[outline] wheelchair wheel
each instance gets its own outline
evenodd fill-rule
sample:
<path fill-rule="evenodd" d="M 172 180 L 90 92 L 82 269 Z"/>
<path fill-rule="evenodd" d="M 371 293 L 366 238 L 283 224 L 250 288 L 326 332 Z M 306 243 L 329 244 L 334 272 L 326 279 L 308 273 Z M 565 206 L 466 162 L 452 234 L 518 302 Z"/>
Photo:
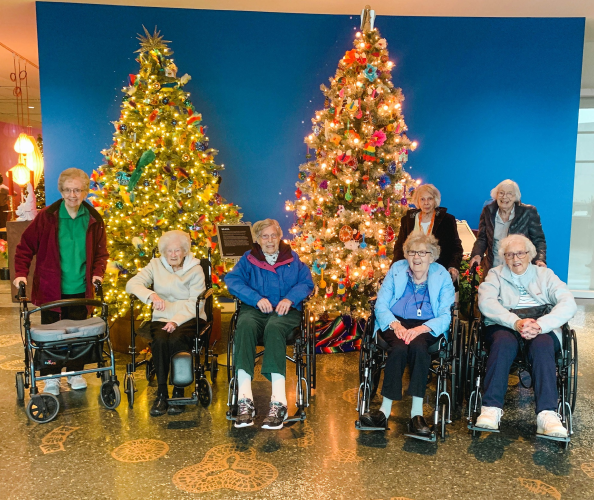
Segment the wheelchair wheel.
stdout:
<path fill-rule="evenodd" d="M 100 392 L 101 401 L 106 408 L 112 410 L 118 407 L 121 401 L 121 396 L 118 384 L 108 380 L 102 384 Z"/>
<path fill-rule="evenodd" d="M 134 405 L 135 395 L 135 384 L 133 376 L 129 374 L 126 378 L 124 382 L 125 392 L 127 396 L 129 408 L 132 409 Z"/>
<path fill-rule="evenodd" d="M 567 376 L 568 384 L 567 396 L 571 408 L 572 414 L 575 410 L 576 398 L 577 394 L 578 372 L 578 349 L 576 335 L 574 330 L 570 330 L 570 346 L 571 358 L 568 370 L 568 378 Z"/>
<path fill-rule="evenodd" d="M 211 404 L 212 400 L 212 388 L 210 384 L 206 378 L 201 378 L 198 383 L 198 397 L 200 402 L 202 406 L 206 408 Z"/>
<path fill-rule="evenodd" d="M 218 360 L 216 356 L 213 356 L 213 357 L 210 364 L 210 374 L 211 380 L 213 384 L 216 383 L 217 376 L 218 372 Z"/>
<path fill-rule="evenodd" d="M 31 398 L 26 409 L 26 413 L 30 420 L 37 423 L 47 423 L 55 418 L 59 410 L 59 402 L 56 396 L 44 393 L 43 394 L 37 395 Z"/>
<path fill-rule="evenodd" d="M 229 328 L 229 335 L 227 345 L 227 379 L 230 383 L 234 375 L 234 365 L 233 352 L 235 330 L 237 321 L 236 314 L 234 314 L 231 320 Z"/>
<path fill-rule="evenodd" d="M 17 398 L 19 401 L 23 401 L 25 397 L 25 386 L 24 373 L 22 372 L 17 372 L 16 374 L 15 387 L 16 385 Z"/>
<path fill-rule="evenodd" d="M 155 378 L 155 371 L 154 364 L 152 360 L 152 356 L 150 359 L 148 359 L 145 365 L 145 372 L 146 380 L 150 382 Z"/>
<path fill-rule="evenodd" d="M 441 436 L 442 440 L 445 440 L 446 436 L 446 424 L 447 408 L 447 404 L 446 402 L 442 402 L 440 406 L 441 429 Z"/>

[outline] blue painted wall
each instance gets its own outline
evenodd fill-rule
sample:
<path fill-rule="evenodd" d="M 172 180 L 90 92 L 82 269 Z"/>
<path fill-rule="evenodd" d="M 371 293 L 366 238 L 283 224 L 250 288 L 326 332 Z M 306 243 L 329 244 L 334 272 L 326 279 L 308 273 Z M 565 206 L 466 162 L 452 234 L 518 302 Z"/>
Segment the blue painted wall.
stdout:
<path fill-rule="evenodd" d="M 179 74 L 188 73 L 193 77 L 187 88 L 197 109 L 203 114 L 212 146 L 221 150 L 217 160 L 225 165 L 221 194 L 242 207 L 246 220 L 255 221 L 268 216 L 277 217 L 287 230 L 293 219 L 284 212 L 284 200 L 293 199 L 298 165 L 305 160 L 304 136 L 309 133 L 313 112 L 324 105 L 319 86 L 334 74 L 339 59 L 350 48 L 359 17 L 125 7 L 37 2 L 37 13 L 47 194 L 48 202 L 58 198 L 57 177 L 63 168 L 80 167 L 89 172 L 103 162 L 99 151 L 111 143 L 113 128 L 110 121 L 117 119 L 127 75 L 138 71 L 134 53 L 143 24 L 152 31 L 156 24 L 173 50 Z M 380 16 L 375 23 L 388 42 L 391 58 L 396 64 L 392 80 L 405 94 L 404 110 L 410 137 L 419 141 L 420 146 L 410 157 L 411 174 L 437 185 L 450 212 L 477 228 L 480 212 L 491 188 L 507 176 L 519 182 L 525 202 L 538 206 L 549 245 L 549 264 L 566 280 L 570 235 L 572 196 L 584 26 L 584 19 L 536 19 L 393 17 Z"/>

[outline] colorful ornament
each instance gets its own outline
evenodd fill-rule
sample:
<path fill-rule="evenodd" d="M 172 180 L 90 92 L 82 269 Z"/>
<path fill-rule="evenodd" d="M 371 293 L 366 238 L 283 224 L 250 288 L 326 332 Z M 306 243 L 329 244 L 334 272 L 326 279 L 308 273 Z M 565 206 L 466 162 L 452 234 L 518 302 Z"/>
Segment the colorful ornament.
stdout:
<path fill-rule="evenodd" d="M 149 121 L 153 122 L 155 120 L 159 113 L 159 111 L 158 109 L 154 109 L 149 116 Z"/>
<path fill-rule="evenodd" d="M 298 187 L 296 191 L 295 190 L 295 195 L 297 199 L 300 199 L 302 195 L 302 192 Z"/>
<path fill-rule="evenodd" d="M 386 243 L 383 241 L 379 241 L 378 244 L 378 248 L 377 253 L 378 257 L 382 258 L 386 258 Z"/>
<path fill-rule="evenodd" d="M 407 206 L 408 204 L 408 202 L 406 198 L 404 197 L 400 200 L 400 204 L 403 206 Z"/>
<path fill-rule="evenodd" d="M 339 216 L 343 215 L 345 211 L 345 207 L 343 205 L 339 205 L 337 211 L 337 215 Z"/>
<path fill-rule="evenodd" d="M 372 143 L 371 142 L 367 142 L 364 147 L 362 151 L 362 158 L 363 160 L 373 162 L 371 161 L 376 161 L 376 150 Z"/>
<path fill-rule="evenodd" d="M 331 283 L 326 289 L 326 298 L 331 298 L 333 295 L 333 287 Z"/>
<path fill-rule="evenodd" d="M 351 191 L 351 188 L 350 183 L 347 188 L 347 191 L 345 195 L 345 200 L 349 201 L 350 202 L 353 198 Z"/>
<path fill-rule="evenodd" d="M 324 190 L 328 188 L 328 182 L 327 180 L 324 180 L 319 184 L 319 188 Z"/>
<path fill-rule="evenodd" d="M 367 247 L 367 243 L 365 241 L 365 233 L 363 233 L 361 234 L 362 240 L 361 244 L 360 242 L 360 247 L 361 249 L 365 249 Z"/>
<path fill-rule="evenodd" d="M 390 225 L 389 224 L 386 228 L 385 232 L 386 242 L 389 243 L 395 240 L 395 232 L 392 226 Z"/>
<path fill-rule="evenodd" d="M 312 269 L 315 274 L 320 275 L 322 274 L 323 269 L 325 269 L 327 265 L 326 263 L 319 263 L 317 259 L 315 259 L 312 264 Z"/>
<path fill-rule="evenodd" d="M 352 251 L 356 251 L 358 249 L 359 245 L 359 243 L 355 240 L 352 239 L 344 243 L 345 248 Z"/>
<path fill-rule="evenodd" d="M 366 69 L 365 67 L 364 73 L 365 77 L 371 82 L 374 82 L 377 78 L 377 68 L 371 64 L 367 64 Z"/>
<path fill-rule="evenodd" d="M 388 173 L 393 175 L 395 174 L 397 169 L 397 165 L 396 162 L 392 161 L 387 167 Z"/>
<path fill-rule="evenodd" d="M 338 281 L 337 292 L 337 296 L 344 302 L 346 302 L 346 287 L 345 280 L 346 279 L 342 278 Z"/>
<path fill-rule="evenodd" d="M 342 226 L 339 232 L 339 237 L 340 241 L 345 242 L 350 241 L 352 238 L 353 230 L 350 226 L 346 225 Z"/>
<path fill-rule="evenodd" d="M 388 175 L 384 174 L 383 174 L 378 180 L 380 188 L 382 189 L 386 189 L 391 183 L 391 181 Z"/>
<path fill-rule="evenodd" d="M 381 130 L 377 130 L 372 134 L 371 139 L 373 141 L 374 145 L 378 147 L 382 146 L 385 142 L 387 138 L 386 134 Z"/>

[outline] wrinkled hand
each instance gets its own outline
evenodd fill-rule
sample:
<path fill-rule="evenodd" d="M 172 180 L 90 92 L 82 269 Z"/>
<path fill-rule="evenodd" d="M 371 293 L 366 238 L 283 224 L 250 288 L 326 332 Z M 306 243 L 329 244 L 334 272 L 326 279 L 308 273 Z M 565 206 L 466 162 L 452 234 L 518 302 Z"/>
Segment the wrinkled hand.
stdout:
<path fill-rule="evenodd" d="M 542 332 L 539 324 L 534 319 L 530 318 L 521 319 L 516 322 L 515 327 L 522 337 L 526 339 L 531 339 Z"/>
<path fill-rule="evenodd" d="M 263 298 L 258 301 L 257 306 L 260 310 L 262 312 L 267 314 L 272 312 L 273 308 L 271 304 L 268 299 L 264 298 Z"/>
<path fill-rule="evenodd" d="M 99 281 L 101 283 L 103 283 L 103 277 L 97 276 L 93 276 L 92 281 L 92 283 L 96 283 L 94 282 Z"/>
<path fill-rule="evenodd" d="M 406 332 L 402 339 L 407 345 L 414 340 L 414 339 L 425 331 L 422 326 L 420 326 L 407 330 Z"/>
<path fill-rule="evenodd" d="M 535 260 L 535 264 L 539 267 L 545 267 L 545 268 L 547 267 L 546 263 L 541 260 L 537 260 L 536 262 Z"/>
<path fill-rule="evenodd" d="M 172 333 L 177 327 L 178 325 L 174 322 L 168 322 L 162 329 L 168 332 L 168 333 Z"/>
<path fill-rule="evenodd" d="M 27 278 L 23 277 L 17 277 L 13 282 L 14 286 L 19 289 L 19 285 L 22 281 L 26 286 L 27 284 Z"/>
<path fill-rule="evenodd" d="M 279 316 L 282 316 L 288 313 L 292 304 L 290 300 L 285 298 L 278 303 L 276 308 L 275 310 Z"/>
<path fill-rule="evenodd" d="M 390 328 L 394 331 L 395 334 L 398 339 L 402 339 L 404 335 L 405 335 L 407 331 L 405 327 L 399 322 L 395 321 L 390 324 Z"/>
<path fill-rule="evenodd" d="M 154 311 L 155 310 L 160 311 L 164 311 L 165 309 L 165 301 L 159 297 L 156 293 L 152 293 L 150 297 L 152 301 Z"/>
<path fill-rule="evenodd" d="M 448 270 L 452 278 L 453 283 L 454 282 L 458 279 L 459 275 L 459 270 L 453 267 L 450 267 Z"/>
<path fill-rule="evenodd" d="M 480 266 L 481 258 L 479 255 L 475 255 L 469 262 L 469 267 L 472 268 L 472 267 L 475 263 Z"/>

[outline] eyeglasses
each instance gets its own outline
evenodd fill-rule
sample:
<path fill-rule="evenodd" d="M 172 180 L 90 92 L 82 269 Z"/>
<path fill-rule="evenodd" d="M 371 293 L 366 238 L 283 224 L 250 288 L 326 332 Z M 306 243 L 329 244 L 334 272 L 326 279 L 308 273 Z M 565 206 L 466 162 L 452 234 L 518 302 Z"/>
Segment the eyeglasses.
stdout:
<path fill-rule="evenodd" d="M 416 255 L 417 255 L 420 257 L 424 257 L 430 252 L 426 251 L 415 251 L 411 250 L 407 252 L 408 256 L 413 257 Z"/>
<path fill-rule="evenodd" d="M 273 234 L 269 235 L 260 235 L 260 238 L 263 240 L 274 240 L 279 239 L 279 236 L 276 234 Z"/>
<path fill-rule="evenodd" d="M 77 188 L 72 189 L 66 188 L 65 187 L 62 191 L 62 193 L 67 195 L 71 194 L 80 195 L 84 190 Z"/>
<path fill-rule="evenodd" d="M 518 257 L 519 259 L 523 259 L 527 254 L 527 252 L 525 251 L 521 251 L 519 252 L 512 252 L 504 253 L 504 257 L 508 260 L 512 260 L 514 257 Z"/>
<path fill-rule="evenodd" d="M 513 192 L 509 192 L 499 191 L 498 193 L 498 197 L 501 198 L 510 197 L 508 198 L 513 198 L 515 197 L 515 193 Z"/>

